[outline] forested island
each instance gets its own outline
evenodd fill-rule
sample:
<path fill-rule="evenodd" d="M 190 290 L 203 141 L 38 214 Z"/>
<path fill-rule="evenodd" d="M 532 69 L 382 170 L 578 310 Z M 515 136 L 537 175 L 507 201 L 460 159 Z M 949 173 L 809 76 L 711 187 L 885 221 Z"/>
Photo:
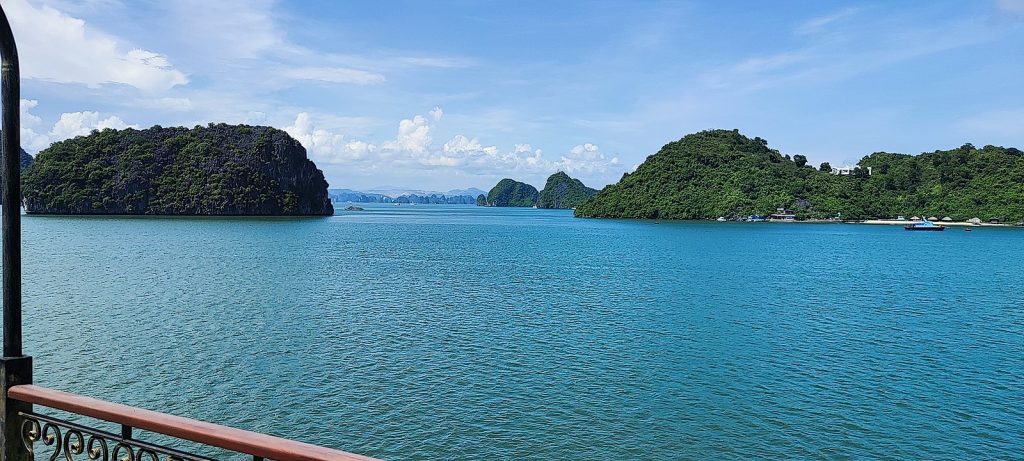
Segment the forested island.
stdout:
<path fill-rule="evenodd" d="M 539 191 L 531 185 L 508 178 L 501 180 L 486 196 L 482 195 L 478 196 L 476 202 L 480 206 L 511 207 L 529 207 L 563 209 L 574 208 L 598 192 L 594 189 L 587 187 L 580 181 L 560 171 L 548 177 L 543 190 Z"/>
<path fill-rule="evenodd" d="M 750 138 L 734 130 L 709 130 L 684 136 L 647 158 L 636 170 L 598 192 L 561 171 L 550 176 L 541 192 L 531 185 L 508 178 L 501 180 L 485 195 L 412 194 L 395 197 L 339 189 L 330 191 L 336 200 L 426 203 L 468 203 L 496 207 L 575 208 L 575 216 L 654 219 L 734 219 L 771 213 L 780 208 L 791 210 L 797 219 L 832 219 L 855 220 L 915 215 L 1019 222 L 1024 219 L 1024 153 L 1016 148 L 964 145 L 955 149 L 912 155 L 880 152 L 865 156 L 849 174 L 835 174 L 827 163 L 814 168 L 803 155 L 785 156 L 758 137 Z M 34 158 L 21 151 L 24 206 L 30 214 L 258 215 L 329 215 L 334 213 L 323 174 L 306 156 L 306 150 L 285 132 L 271 127 L 212 124 L 193 128 L 109 129 L 55 143 Z"/>
<path fill-rule="evenodd" d="M 23 195 L 26 212 L 32 214 L 129 214 L 154 215 L 332 215 L 333 211 L 323 173 L 308 158 L 302 145 L 283 131 L 271 127 L 241 125 L 211 124 L 190 129 L 183 127 L 115 130 L 109 129 L 55 143 L 38 154 L 33 165 L 23 175 Z"/>
<path fill-rule="evenodd" d="M 501 180 L 491 189 L 483 200 L 482 206 L 499 207 L 535 207 L 539 194 L 538 190 L 531 185 L 508 178 Z M 476 204 L 481 205 L 481 200 L 479 196 Z"/>
<path fill-rule="evenodd" d="M 568 209 L 576 207 L 597 193 L 597 190 L 587 187 L 578 179 L 572 178 L 567 174 L 563 172 L 558 172 L 548 177 L 544 189 L 539 193 L 537 205 L 538 208 Z"/>
<path fill-rule="evenodd" d="M 815 218 L 869 219 L 912 214 L 946 216 L 961 219 L 976 217 L 1016 222 L 1024 219 L 1024 153 L 1018 149 L 988 146 L 979 149 L 969 144 L 956 149 L 912 155 L 879 152 L 864 157 L 849 175 L 832 174 L 829 164 L 814 168 L 801 154 L 791 157 L 769 147 L 764 139 L 747 137 L 734 130 L 710 130 L 689 135 L 666 145 L 657 153 L 648 157 L 639 167 L 576 208 L 575 215 L 581 217 L 639 218 L 650 219 L 713 219 L 717 217 L 735 218 L 772 212 L 778 208 L 792 209 L 798 219 Z"/>

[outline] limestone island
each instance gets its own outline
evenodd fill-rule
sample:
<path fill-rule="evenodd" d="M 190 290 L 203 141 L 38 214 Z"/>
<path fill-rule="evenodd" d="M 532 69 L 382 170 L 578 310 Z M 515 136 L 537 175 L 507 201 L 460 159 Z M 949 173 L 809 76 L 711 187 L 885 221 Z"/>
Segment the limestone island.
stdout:
<path fill-rule="evenodd" d="M 575 216 L 601 218 L 749 220 L 810 221 L 858 221 L 905 216 L 944 216 L 943 221 L 1019 222 L 1024 219 L 1024 151 L 989 145 L 979 149 L 968 143 L 956 149 L 913 155 L 879 152 L 863 157 L 856 166 L 834 168 L 826 162 L 814 168 L 803 155 L 784 155 L 768 146 L 766 139 L 745 137 L 737 130 L 709 130 L 688 135 L 668 144 L 614 184 L 608 186 L 575 209 Z"/>
<path fill-rule="evenodd" d="M 271 127 L 241 125 L 211 124 L 207 126 L 136 129 L 94 131 L 90 134 L 55 143 L 37 154 L 34 165 L 23 174 L 23 201 L 28 214 L 97 215 L 210 215 L 233 216 L 295 216 L 332 215 L 334 210 L 327 192 L 327 183 L 321 170 L 309 159 L 303 146 L 285 132 Z"/>
<path fill-rule="evenodd" d="M 478 196 L 476 201 L 478 206 L 504 207 L 528 207 L 558 209 L 569 209 L 574 208 L 598 192 L 584 185 L 580 180 L 572 178 L 564 172 L 557 172 L 548 177 L 544 189 L 538 192 L 536 188 L 528 184 L 507 178 L 503 179 L 492 188 L 486 196 L 482 194 Z"/>

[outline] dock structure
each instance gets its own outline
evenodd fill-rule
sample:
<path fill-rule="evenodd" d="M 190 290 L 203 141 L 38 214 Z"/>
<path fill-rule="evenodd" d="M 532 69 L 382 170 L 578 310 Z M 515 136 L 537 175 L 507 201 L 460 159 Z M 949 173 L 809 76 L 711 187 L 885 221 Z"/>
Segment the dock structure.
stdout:
<path fill-rule="evenodd" d="M 271 460 L 288 461 L 364 461 L 372 458 L 315 445 L 100 400 L 34 385 L 32 359 L 22 352 L 22 313 L 20 149 L 20 74 L 16 43 L 5 12 L 0 5 L 0 54 L 3 60 L 0 75 L 0 95 L 2 99 L 2 166 L 2 236 L 3 356 L 0 360 L 0 461 L 30 461 L 43 458 L 86 459 L 93 461 L 206 461 L 209 457 L 149 442 L 136 436 L 134 429 L 165 435 L 175 439 L 230 451 L 251 457 L 255 461 Z M 107 422 L 119 427 L 119 432 L 111 432 L 60 419 L 36 410 L 37 405 Z"/>

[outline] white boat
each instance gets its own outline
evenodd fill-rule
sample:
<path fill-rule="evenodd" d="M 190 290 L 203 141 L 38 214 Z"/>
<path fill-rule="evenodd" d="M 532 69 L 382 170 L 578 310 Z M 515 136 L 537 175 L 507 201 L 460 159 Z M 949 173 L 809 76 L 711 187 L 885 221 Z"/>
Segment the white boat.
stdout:
<path fill-rule="evenodd" d="M 716 219 L 716 221 L 721 222 L 726 222 L 727 220 L 727 219 L 723 217 L 720 217 Z"/>

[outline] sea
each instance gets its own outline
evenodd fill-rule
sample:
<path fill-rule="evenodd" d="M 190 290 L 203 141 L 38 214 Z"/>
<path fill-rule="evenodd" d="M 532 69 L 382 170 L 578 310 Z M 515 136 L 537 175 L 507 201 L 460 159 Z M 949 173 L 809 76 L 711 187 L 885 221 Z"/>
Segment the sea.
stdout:
<path fill-rule="evenodd" d="M 365 211 L 340 211 L 332 218 L 191 218 L 23 216 L 24 350 L 33 357 L 37 385 L 392 460 L 617 459 L 660 460 L 779 459 L 967 460 L 1024 458 L 1024 228 L 976 228 L 972 231 L 906 232 L 900 226 L 642 221 L 574 218 L 571 211 L 443 205 L 361 204 Z M 233 455 L 144 433 L 135 435 L 219 458 Z"/>

